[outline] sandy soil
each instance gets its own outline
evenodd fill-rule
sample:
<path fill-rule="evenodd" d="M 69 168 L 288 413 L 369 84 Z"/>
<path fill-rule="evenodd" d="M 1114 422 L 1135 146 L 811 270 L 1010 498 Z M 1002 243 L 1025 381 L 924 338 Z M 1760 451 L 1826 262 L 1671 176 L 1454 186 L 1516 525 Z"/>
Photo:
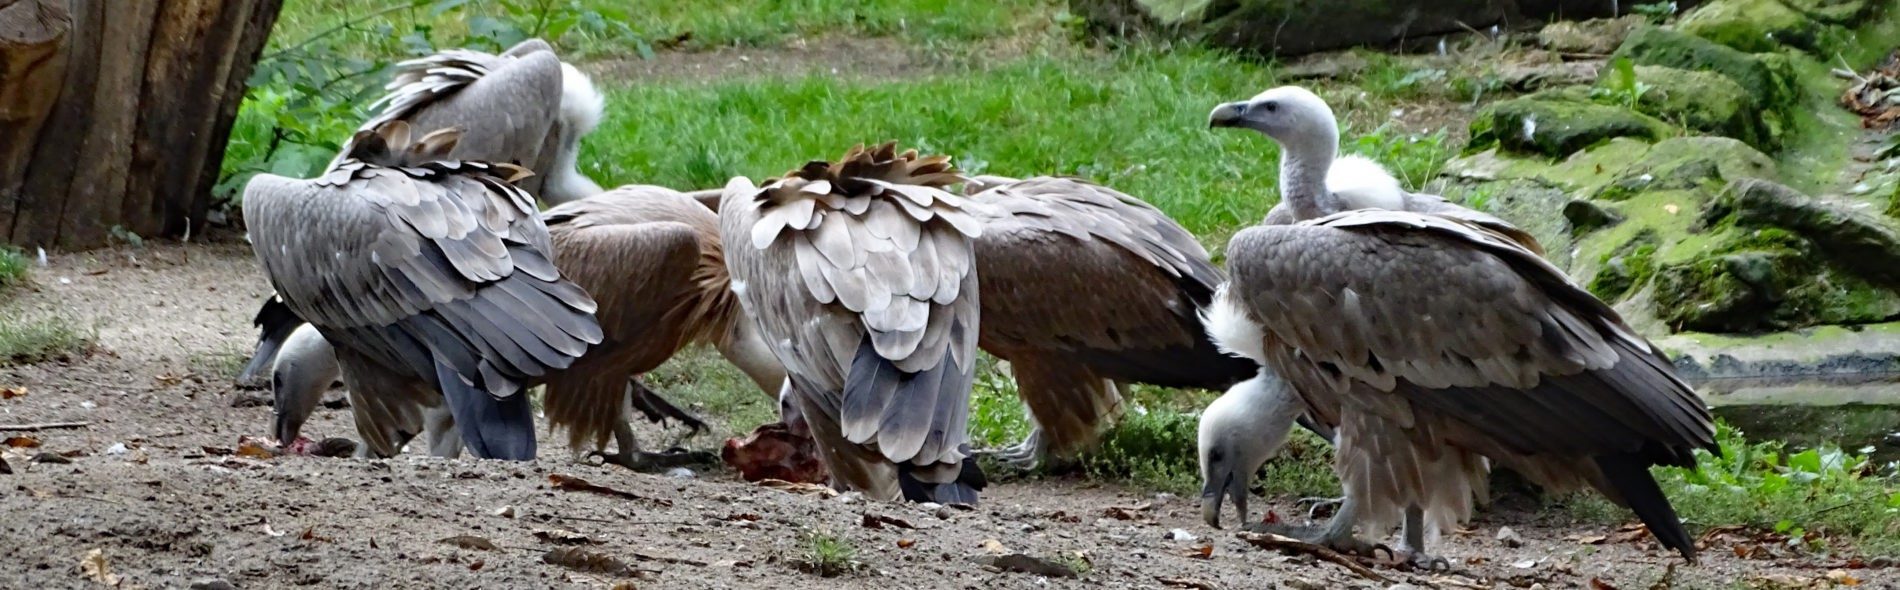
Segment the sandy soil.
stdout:
<path fill-rule="evenodd" d="M 241 243 L 58 255 L 3 306 L 5 313 L 58 315 L 97 326 L 98 351 L 70 361 L 0 369 L 0 387 L 25 388 L 26 395 L 0 401 L 0 424 L 89 421 L 90 427 L 29 433 L 43 446 L 5 452 L 13 472 L 0 480 L 0 588 L 96 587 L 83 561 L 95 549 L 121 587 L 177 587 L 218 579 L 239 587 L 606 587 L 626 581 L 647 588 L 764 588 L 794 584 L 849 588 L 964 588 L 1017 587 L 1384 588 L 1403 583 L 1432 587 L 1649 588 L 1675 560 L 1645 541 L 1614 541 L 1614 527 L 1576 526 L 1526 514 L 1489 513 L 1440 547 L 1464 572 L 1450 577 L 1380 568 L 1383 583 L 1360 577 L 1337 565 L 1253 548 L 1232 535 L 1200 524 L 1194 501 L 1070 479 L 1035 480 L 995 485 L 973 512 L 827 497 L 748 485 L 715 466 L 688 480 L 574 463 L 563 449 L 545 445 L 541 460 L 526 464 L 406 456 L 387 461 L 229 456 L 240 436 L 264 434 L 271 418 L 268 406 L 232 407 L 239 396 L 225 373 L 251 344 L 249 314 L 266 289 Z M 1747 580 L 1823 580 L 1844 558 L 1794 557 L 1743 560 L 1719 540 L 1698 566 L 1676 568 L 1673 588 L 1728 588 Z M 823 531 L 853 546 L 857 570 L 827 579 L 806 571 L 810 531 Z M 1080 579 L 1054 579 L 997 569 L 976 561 L 1001 551 L 1088 565 Z M 544 563 L 546 552 L 566 547 L 610 556 L 632 568 L 616 575 Z M 350 435 L 346 410 L 320 410 L 309 431 L 323 435 Z M 612 496 L 556 489 L 549 479 L 559 473 L 631 494 Z M 1900 570 L 1850 569 L 1862 588 L 1893 588 Z M 464 534 L 491 542 L 494 549 L 473 549 L 442 541 Z M 1499 526 L 1511 526 L 1525 539 L 1518 548 L 1496 541 Z M 27 458 L 43 452 L 71 455 L 69 463 L 42 463 Z M 576 534 L 580 545 L 562 545 L 552 531 Z M 891 519 L 881 527 L 866 527 L 867 516 Z M 1194 549 L 1211 543 L 1206 559 Z"/>

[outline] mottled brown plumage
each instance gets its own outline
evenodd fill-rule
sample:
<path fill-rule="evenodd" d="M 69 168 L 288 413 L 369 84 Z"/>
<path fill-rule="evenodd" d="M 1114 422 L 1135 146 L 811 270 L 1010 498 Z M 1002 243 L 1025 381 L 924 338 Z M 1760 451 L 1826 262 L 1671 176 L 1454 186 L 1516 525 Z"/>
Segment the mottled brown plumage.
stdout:
<path fill-rule="evenodd" d="M 979 347 L 1008 362 L 1038 430 L 1005 457 L 1029 465 L 1045 453 L 1062 456 L 1086 449 L 1122 409 L 1121 383 L 1140 382 L 1172 387 L 1225 388 L 1257 373 L 1255 362 L 1226 355 L 1208 340 L 1197 315 L 1224 277 L 1192 235 L 1160 211 L 1135 197 L 1082 180 L 1050 177 L 1021 180 L 990 176 L 975 179 L 965 190 L 978 189 L 969 199 L 984 206 L 971 211 L 984 226 L 975 248 L 983 317 Z"/>
<path fill-rule="evenodd" d="M 971 238 L 980 233 L 980 223 L 965 211 L 966 200 L 941 188 L 962 181 L 945 157 L 920 157 L 887 144 L 873 149 L 855 148 L 838 162 L 815 161 L 759 188 L 742 177 L 729 183 L 720 205 L 721 231 L 735 288 L 790 376 L 797 408 L 808 422 L 837 485 L 862 490 L 875 498 L 974 502 L 975 488 L 966 472 L 968 404 L 978 329 L 978 293 Z"/>

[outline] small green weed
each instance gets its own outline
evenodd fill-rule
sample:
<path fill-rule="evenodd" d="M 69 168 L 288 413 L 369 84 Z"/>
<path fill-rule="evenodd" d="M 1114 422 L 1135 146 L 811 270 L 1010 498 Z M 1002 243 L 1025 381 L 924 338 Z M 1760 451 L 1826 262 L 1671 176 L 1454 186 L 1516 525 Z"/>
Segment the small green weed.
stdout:
<path fill-rule="evenodd" d="M 1619 57 L 1612 61 L 1608 72 L 1603 75 L 1601 84 L 1591 89 L 1591 97 L 1600 102 L 1605 102 L 1633 109 L 1652 88 L 1649 84 L 1639 81 L 1636 75 L 1633 62 L 1629 57 Z"/>
<path fill-rule="evenodd" d="M 804 541 L 803 569 L 823 577 L 834 577 L 855 571 L 859 565 L 855 560 L 855 547 L 846 539 L 835 536 L 826 531 L 817 531 L 806 534 Z"/>
<path fill-rule="evenodd" d="M 13 246 L 0 247 L 0 289 L 20 284 L 27 280 L 31 263 L 29 258 L 23 249 Z"/>

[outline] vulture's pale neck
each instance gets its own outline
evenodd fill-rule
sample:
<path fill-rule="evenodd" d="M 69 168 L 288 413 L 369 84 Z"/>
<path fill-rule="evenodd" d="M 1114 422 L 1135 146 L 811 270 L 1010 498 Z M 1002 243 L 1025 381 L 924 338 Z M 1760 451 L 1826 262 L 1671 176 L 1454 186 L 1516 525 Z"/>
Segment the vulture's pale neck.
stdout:
<path fill-rule="evenodd" d="M 1283 141 L 1280 165 L 1280 181 L 1281 197 L 1297 220 L 1314 219 L 1342 210 L 1344 205 L 1326 188 L 1327 174 L 1337 154 L 1337 132 L 1317 134 L 1302 141 Z"/>

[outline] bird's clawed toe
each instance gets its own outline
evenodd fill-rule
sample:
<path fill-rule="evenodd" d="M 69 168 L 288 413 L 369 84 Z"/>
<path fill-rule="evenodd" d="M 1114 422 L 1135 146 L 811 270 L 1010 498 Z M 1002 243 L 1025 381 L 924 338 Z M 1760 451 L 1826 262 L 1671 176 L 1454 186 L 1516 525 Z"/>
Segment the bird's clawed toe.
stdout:
<path fill-rule="evenodd" d="M 1308 520 L 1316 520 L 1321 516 L 1329 515 L 1335 512 L 1343 502 L 1344 497 L 1333 498 L 1313 497 L 1297 499 L 1295 506 L 1309 505 L 1306 515 Z"/>

